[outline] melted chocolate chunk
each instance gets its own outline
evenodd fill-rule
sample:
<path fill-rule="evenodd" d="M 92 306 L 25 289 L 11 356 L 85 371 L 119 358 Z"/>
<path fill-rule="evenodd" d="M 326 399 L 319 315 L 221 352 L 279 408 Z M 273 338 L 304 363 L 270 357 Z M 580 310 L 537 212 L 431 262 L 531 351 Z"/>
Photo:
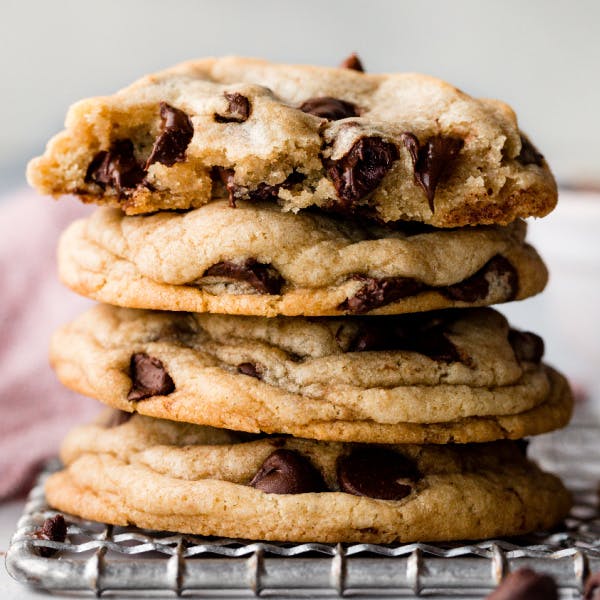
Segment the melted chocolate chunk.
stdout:
<path fill-rule="evenodd" d="M 237 263 L 228 261 L 218 263 L 210 267 L 205 271 L 204 276 L 217 276 L 244 282 L 249 284 L 262 294 L 279 294 L 284 283 L 283 279 L 276 269 L 270 265 L 260 263 L 252 258 L 250 258 L 241 263 Z"/>
<path fill-rule="evenodd" d="M 239 373 L 259 379 L 261 379 L 261 370 L 257 364 L 249 362 L 238 364 L 237 369 Z"/>
<path fill-rule="evenodd" d="M 584 600 L 600 600 L 600 572 L 598 572 L 590 576 L 589 576 L 586 582 L 584 592 Z"/>
<path fill-rule="evenodd" d="M 350 455 L 339 457 L 337 467 L 337 476 L 341 491 L 355 495 L 388 500 L 399 500 L 409 495 L 413 487 L 412 483 L 420 478 L 420 473 L 412 460 L 396 452 L 384 448 L 371 446 L 358 448 L 352 451 Z"/>
<path fill-rule="evenodd" d="M 338 308 L 353 314 L 362 314 L 405 297 L 415 295 L 425 288 L 424 284 L 413 279 L 398 277 L 392 277 L 379 279 L 360 275 L 354 278 L 364 282 L 363 286 L 354 295 L 340 304 Z"/>
<path fill-rule="evenodd" d="M 361 138 L 355 142 L 347 154 L 338 160 L 324 159 L 324 165 L 334 185 L 342 208 L 350 211 L 356 202 L 375 190 L 384 177 L 391 168 L 393 162 L 399 158 L 398 150 L 394 144 L 375 136 Z"/>
<path fill-rule="evenodd" d="M 238 93 L 231 93 L 225 92 L 224 95 L 229 104 L 225 114 L 221 114 L 215 113 L 214 120 L 220 123 L 240 123 L 245 121 L 249 118 L 251 110 L 251 106 L 248 98 Z"/>
<path fill-rule="evenodd" d="M 352 53 L 340 64 L 340 68 L 345 68 L 361 72 L 365 71 L 361 61 L 356 53 Z"/>
<path fill-rule="evenodd" d="M 178 162 L 182 162 L 185 158 L 185 154 L 194 132 L 191 120 L 187 114 L 181 110 L 175 108 L 164 102 L 160 102 L 161 132 L 155 141 L 154 145 L 146 163 L 146 169 L 156 161 L 169 167 Z"/>
<path fill-rule="evenodd" d="M 434 212 L 434 197 L 436 188 L 449 163 L 458 155 L 464 144 L 465 140 L 437 135 L 429 139 L 425 144 L 421 146 L 416 136 L 407 132 L 402 134 L 402 141 L 409 152 L 414 166 L 414 176 L 416 181 L 426 193 L 431 211 Z"/>
<path fill-rule="evenodd" d="M 488 295 L 490 290 L 490 284 L 493 280 L 505 278 L 509 291 L 508 297 L 505 300 L 511 300 L 515 298 L 518 292 L 518 273 L 509 261 L 504 257 L 500 255 L 496 255 L 478 271 L 473 275 L 467 279 L 459 283 L 446 287 L 438 288 L 440 292 L 449 299 L 457 301 L 470 302 L 474 302 L 485 299 Z"/>
<path fill-rule="evenodd" d="M 447 326 L 453 319 L 454 312 L 446 310 L 452 318 L 438 318 L 436 313 L 432 314 L 427 313 L 423 316 L 412 315 L 389 317 L 380 321 L 374 317 L 364 321 L 358 334 L 352 341 L 348 349 L 355 352 L 368 351 L 403 350 L 422 354 L 436 361 L 448 363 L 455 362 L 461 362 L 467 359 L 446 336 L 445 331 Z"/>
<path fill-rule="evenodd" d="M 46 519 L 40 528 L 34 532 L 34 536 L 39 539 L 58 542 L 64 542 L 67 534 L 67 526 L 64 518 L 62 514 L 58 514 Z M 39 554 L 44 557 L 49 557 L 55 554 L 58 550 L 46 547 L 38 547 Z"/>
<path fill-rule="evenodd" d="M 558 600 L 558 592 L 556 584 L 552 576 L 539 574 L 528 568 L 522 568 L 506 576 L 498 588 L 487 597 L 487 600 Z"/>
<path fill-rule="evenodd" d="M 279 449 L 272 453 L 264 462 L 252 480 L 249 485 L 266 493 L 283 494 L 296 494 L 327 491 L 326 486 L 320 473 L 310 462 L 307 458 L 296 452 L 285 449 Z"/>
<path fill-rule="evenodd" d="M 534 164 L 538 166 L 542 166 L 544 158 L 542 154 L 538 151 L 528 138 L 523 135 L 520 136 L 521 142 L 521 150 L 516 159 L 523 165 Z"/>
<path fill-rule="evenodd" d="M 515 353 L 517 360 L 521 362 L 530 362 L 539 363 L 543 357 L 545 348 L 544 343 L 541 337 L 531 332 L 526 332 L 510 329 L 508 339 Z"/>
<path fill-rule="evenodd" d="M 234 182 L 234 170 L 218 166 L 214 166 L 211 171 L 211 175 L 214 181 L 220 181 L 225 187 L 228 194 L 229 201 L 229 205 L 232 209 L 236 207 L 236 203 L 238 187 Z"/>
<path fill-rule="evenodd" d="M 248 192 L 248 200 L 255 201 L 260 201 L 277 200 L 279 189 L 283 187 L 287 189 L 296 184 L 301 182 L 305 179 L 305 175 L 296 171 L 292 171 L 282 184 L 270 185 L 262 182 L 256 189 Z M 213 167 L 211 174 L 214 180 L 219 181 L 225 186 L 229 199 L 229 206 L 235 209 L 237 200 L 242 198 L 243 194 L 240 192 L 240 188 L 234 182 L 234 170 L 216 166 L 218 167 Z"/>
<path fill-rule="evenodd" d="M 106 423 L 106 428 L 113 428 L 123 424 L 129 421 L 133 415 L 133 413 L 115 409 L 111 413 Z"/>
<path fill-rule="evenodd" d="M 332 97 L 316 97 L 307 100 L 300 105 L 300 110 L 324 119 L 331 120 L 338 120 L 346 118 L 359 116 L 359 112 L 353 103 Z"/>
<path fill-rule="evenodd" d="M 114 142 L 109 150 L 99 152 L 89 164 L 85 178 L 85 183 L 95 183 L 104 189 L 108 186 L 114 187 L 118 194 L 122 194 L 125 190 L 134 188 L 144 181 L 145 172 L 134 156 L 134 150 L 133 143 L 128 139 L 122 139 Z"/>
<path fill-rule="evenodd" d="M 170 394 L 176 389 L 173 381 L 160 360 L 143 353 L 136 353 L 132 355 L 130 363 L 130 374 L 132 381 L 132 386 L 127 398 L 129 401 L 137 401 L 154 396 L 161 396 Z"/>

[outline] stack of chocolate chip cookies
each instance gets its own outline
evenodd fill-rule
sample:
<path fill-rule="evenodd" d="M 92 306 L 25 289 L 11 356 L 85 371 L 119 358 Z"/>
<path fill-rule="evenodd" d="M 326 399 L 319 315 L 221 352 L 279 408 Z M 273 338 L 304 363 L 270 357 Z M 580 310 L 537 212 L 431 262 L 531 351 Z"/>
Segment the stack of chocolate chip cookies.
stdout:
<path fill-rule="evenodd" d="M 200 534 L 271 540 L 400 542 L 482 538 L 518 534 L 553 526 L 567 514 L 571 500 L 562 483 L 527 460 L 521 439 L 565 426 L 571 416 L 572 400 L 566 378 L 542 362 L 543 342 L 536 334 L 515 330 L 489 305 L 526 298 L 542 291 L 548 276 L 543 262 L 526 240 L 525 216 L 544 216 L 556 205 L 556 184 L 542 156 L 519 130 L 513 110 L 501 102 L 475 99 L 439 80 L 416 74 L 366 75 L 355 56 L 339 68 L 279 65 L 241 58 L 195 60 L 142 79 L 114 95 L 81 101 L 68 112 L 66 127 L 29 166 L 29 180 L 38 190 L 55 195 L 69 194 L 103 206 L 89 218 L 71 224 L 59 243 L 59 276 L 72 290 L 102 302 L 54 335 L 50 359 L 62 383 L 113 407 L 97 422 L 70 432 L 61 450 L 65 468 L 49 478 L 46 489 L 50 504 L 60 510 L 107 523 Z"/>

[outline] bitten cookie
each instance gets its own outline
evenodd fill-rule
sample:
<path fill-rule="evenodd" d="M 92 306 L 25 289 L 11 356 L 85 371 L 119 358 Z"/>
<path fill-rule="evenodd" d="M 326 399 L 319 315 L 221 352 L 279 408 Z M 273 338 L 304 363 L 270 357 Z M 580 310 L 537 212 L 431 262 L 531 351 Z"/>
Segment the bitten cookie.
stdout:
<path fill-rule="evenodd" d="M 551 211 L 557 200 L 556 183 L 542 155 L 519 130 L 514 112 L 500 101 L 475 99 L 441 80 L 418 74 L 366 74 L 355 70 L 272 64 L 264 61 L 232 57 L 192 61 L 146 77 L 114 95 L 83 100 L 69 109 L 65 130 L 50 141 L 44 155 L 29 163 L 28 181 L 44 194 L 75 194 L 84 201 L 119 207 L 129 214 L 198 207 L 228 192 L 232 207 L 239 200 L 272 200 L 293 211 L 311 206 L 347 214 L 364 215 L 384 221 L 411 220 L 446 228 L 477 224 L 506 224 L 519 217 L 542 216 Z"/>
<path fill-rule="evenodd" d="M 519 220 L 506 227 L 488 226 L 446 230 L 408 224 L 381 226 L 311 213 L 285 213 L 275 205 L 240 202 L 232 211 L 223 199 L 183 214 L 165 212 L 143 217 L 128 217 L 113 209 L 101 209 L 86 220 L 76 221 L 64 234 L 59 245 L 59 271 L 62 281 L 75 291 L 102 302 L 134 308 L 272 316 L 279 314 L 320 316 L 359 313 L 384 314 L 416 312 L 449 307 L 481 306 L 528 297 L 544 289 L 548 271 L 534 249 L 525 243 L 526 224 Z"/>
<path fill-rule="evenodd" d="M 64 441 L 61 453 L 66 468 L 47 479 L 46 492 L 49 503 L 58 510 L 107 523 L 206 535 L 302 542 L 400 542 L 490 538 L 518 534 L 550 528 L 567 515 L 571 497 L 557 478 L 543 472 L 528 460 L 517 444 L 509 442 L 460 446 L 369 446 L 320 442 L 291 438 L 242 438 L 231 432 L 137 416 L 123 422 L 122 413 L 113 422 L 76 428 Z"/>
<path fill-rule="evenodd" d="M 543 344 L 539 336 L 510 329 L 503 316 L 491 309 L 446 311 L 391 317 L 350 317 L 343 319 L 266 318 L 130 310 L 101 304 L 59 330 L 52 339 L 51 362 L 61 381 L 69 387 L 122 410 L 168 419 L 252 432 L 282 433 L 325 440 L 398 443 L 478 442 L 536 434 L 566 425 L 571 412 L 571 396 L 564 378 L 541 363 Z"/>

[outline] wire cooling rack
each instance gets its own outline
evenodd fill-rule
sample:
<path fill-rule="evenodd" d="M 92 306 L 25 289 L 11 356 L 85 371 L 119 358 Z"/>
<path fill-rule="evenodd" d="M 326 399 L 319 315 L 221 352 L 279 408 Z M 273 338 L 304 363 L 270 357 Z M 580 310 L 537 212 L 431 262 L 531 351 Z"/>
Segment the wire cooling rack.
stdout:
<path fill-rule="evenodd" d="M 598 502 L 598 483 L 600 479 L 600 427 L 577 426 L 563 432 L 535 438 L 529 452 L 545 468 L 561 475 L 575 495 L 575 505 L 569 517 L 559 529 L 523 537 L 463 543 L 378 545 L 372 544 L 320 544 L 263 543 L 154 532 L 132 528 L 115 527 L 67 516 L 68 536 L 65 544 L 38 539 L 32 534 L 47 517 L 55 514 L 46 504 L 43 491 L 43 480 L 60 465 L 56 461 L 49 464 L 31 493 L 6 557 L 7 568 L 15 579 L 36 587 L 76 595 L 84 593 L 109 596 L 117 592 L 146 597 L 157 595 L 233 598 L 258 596 L 277 597 L 300 597 L 348 596 L 365 598 L 378 597 L 457 597 L 482 598 L 500 581 L 505 573 L 523 566 L 550 573 L 556 578 L 563 598 L 580 598 L 585 579 L 590 572 L 600 570 L 600 516 Z M 39 546 L 55 549 L 56 555 L 46 558 L 39 555 Z"/>

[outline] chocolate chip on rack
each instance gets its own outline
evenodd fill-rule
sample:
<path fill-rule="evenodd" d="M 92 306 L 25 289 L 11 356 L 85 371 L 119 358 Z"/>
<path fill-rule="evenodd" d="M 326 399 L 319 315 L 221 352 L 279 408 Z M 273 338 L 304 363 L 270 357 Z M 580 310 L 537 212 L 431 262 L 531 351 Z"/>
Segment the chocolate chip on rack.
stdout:
<path fill-rule="evenodd" d="M 238 281 L 242 281 L 249 284 L 259 292 L 263 294 L 279 294 L 283 285 L 284 281 L 278 271 L 270 265 L 259 263 L 256 259 L 250 258 L 240 263 L 229 261 L 220 262 L 208 268 L 205 272 L 203 276 L 216 276 Z"/>
<path fill-rule="evenodd" d="M 329 177 L 332 181 L 337 193 L 341 207 L 347 210 L 352 210 L 354 204 L 374 190 L 392 167 L 392 163 L 399 158 L 399 152 L 394 144 L 375 136 L 361 138 L 355 142 L 349 151 L 339 160 L 322 159 Z"/>
<path fill-rule="evenodd" d="M 39 539 L 43 539 L 48 541 L 65 542 L 67 531 L 67 526 L 63 515 L 59 514 L 46 519 L 40 528 L 34 532 L 34 536 Z M 49 557 L 55 554 L 56 550 L 52 548 L 42 547 L 38 547 L 39 554 L 43 557 Z"/>
<path fill-rule="evenodd" d="M 194 129 L 190 118 L 186 113 L 164 102 L 160 102 L 161 132 L 155 141 L 151 152 L 146 162 L 145 169 L 157 162 L 169 167 L 178 162 L 182 162 L 185 158 L 185 154 L 188 146 L 193 136 Z"/>
<path fill-rule="evenodd" d="M 348 455 L 338 458 L 337 471 L 338 482 L 342 491 L 355 495 L 388 500 L 399 500 L 409 495 L 412 491 L 414 482 L 420 478 L 420 474 L 412 460 L 393 451 L 378 447 L 362 447 L 354 450 Z"/>
<path fill-rule="evenodd" d="M 353 53 L 347 57 L 340 65 L 341 68 L 345 68 L 361 72 L 365 71 L 361 61 L 356 53 Z"/>
<path fill-rule="evenodd" d="M 133 143 L 128 139 L 122 139 L 114 142 L 108 151 L 101 151 L 97 153 L 88 166 L 85 178 L 86 183 L 94 183 L 103 188 L 114 187 L 119 195 L 123 194 L 125 190 L 132 189 L 141 183 L 145 176 L 145 172 L 135 157 Z"/>
<path fill-rule="evenodd" d="M 600 600 L 600 571 L 594 574 L 589 576 L 586 582 L 584 592 L 584 600 Z"/>
<path fill-rule="evenodd" d="M 238 372 L 243 374 L 249 376 L 259 379 L 261 379 L 262 371 L 258 364 L 250 362 L 245 362 L 238 365 L 237 368 Z"/>
<path fill-rule="evenodd" d="M 544 574 L 539 574 L 528 568 L 522 568 L 506 576 L 498 588 L 487 597 L 487 600 L 558 600 L 558 593 L 556 584 L 554 580 L 551 576 Z"/>
<path fill-rule="evenodd" d="M 473 302 L 484 299 L 488 296 L 490 289 L 490 279 L 503 279 L 508 291 L 506 300 L 511 300 L 515 298 L 518 293 L 518 275 L 516 270 L 510 262 L 504 257 L 500 255 L 496 255 L 478 271 L 470 277 L 454 285 L 439 288 L 440 293 L 451 300 L 467 302 Z"/>
<path fill-rule="evenodd" d="M 131 401 L 137 401 L 154 396 L 168 395 L 176 389 L 173 381 L 160 360 L 145 353 L 136 353 L 132 355 L 130 363 L 130 376 L 132 380 L 132 387 L 128 394 L 127 399 Z"/>
<path fill-rule="evenodd" d="M 400 137 L 411 156 L 414 167 L 414 174 L 415 180 L 423 189 L 426 193 L 431 211 L 434 212 L 434 197 L 436 188 L 440 179 L 449 163 L 458 155 L 464 144 L 464 140 L 457 138 L 448 137 L 437 135 L 431 138 L 421 146 L 418 139 L 413 133 L 405 132 Z"/>
<path fill-rule="evenodd" d="M 363 286 L 351 297 L 342 302 L 338 309 L 347 311 L 352 314 L 362 314 L 405 297 L 414 295 L 422 291 L 426 286 L 420 282 L 411 278 L 395 277 L 383 278 L 379 279 L 362 275 L 357 275 L 353 278 L 364 282 Z"/>
<path fill-rule="evenodd" d="M 281 494 L 296 494 L 326 491 L 326 486 L 321 475 L 315 468 L 308 459 L 296 452 L 285 449 L 279 449 L 272 453 L 264 462 L 252 480 L 249 485 L 266 493 Z"/>
<path fill-rule="evenodd" d="M 214 120 L 220 123 L 241 123 L 245 121 L 249 118 L 251 111 L 251 106 L 248 98 L 238 93 L 231 93 L 225 92 L 224 95 L 228 103 L 227 111 L 223 114 L 214 113 Z"/>
<path fill-rule="evenodd" d="M 530 141 L 527 137 L 521 134 L 520 138 L 521 140 L 521 150 L 516 159 L 523 165 L 534 164 L 540 167 L 543 163 L 544 157 Z"/>
<path fill-rule="evenodd" d="M 307 100 L 300 105 L 300 110 L 324 119 L 331 120 L 338 120 L 346 118 L 359 116 L 359 112 L 353 103 L 332 97 L 316 97 Z"/>
<path fill-rule="evenodd" d="M 520 361 L 525 362 L 532 362 L 539 363 L 544 355 L 544 343 L 541 337 L 531 332 L 527 332 L 510 329 L 508 339 L 515 353 L 516 358 Z"/>

